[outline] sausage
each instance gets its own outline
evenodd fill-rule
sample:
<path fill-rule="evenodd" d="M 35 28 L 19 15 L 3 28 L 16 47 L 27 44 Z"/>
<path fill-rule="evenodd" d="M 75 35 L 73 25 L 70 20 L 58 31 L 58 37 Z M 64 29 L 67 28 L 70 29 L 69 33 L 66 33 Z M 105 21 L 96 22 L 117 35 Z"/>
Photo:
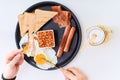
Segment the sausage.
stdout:
<path fill-rule="evenodd" d="M 74 28 L 73 26 L 71 29 L 68 37 L 65 45 L 64 52 L 68 52 L 73 38 L 74 34 L 76 30 L 75 26 Z"/>
<path fill-rule="evenodd" d="M 57 57 L 61 57 L 63 53 L 64 48 L 68 37 L 71 27 L 70 26 L 66 26 L 64 33 L 62 37 L 62 39 L 57 53 Z"/>

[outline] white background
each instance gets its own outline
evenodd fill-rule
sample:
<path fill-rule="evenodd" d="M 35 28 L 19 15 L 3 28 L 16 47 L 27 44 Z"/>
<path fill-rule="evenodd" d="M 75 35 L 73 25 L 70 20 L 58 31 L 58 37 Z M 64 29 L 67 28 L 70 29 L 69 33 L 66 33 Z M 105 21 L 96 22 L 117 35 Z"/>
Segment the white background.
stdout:
<path fill-rule="evenodd" d="M 88 76 L 89 80 L 120 80 L 120 0 L 52 0 L 63 4 L 69 8 L 74 12 L 78 19 L 81 25 L 83 37 L 82 41 L 82 45 L 83 45 L 86 39 L 86 35 L 85 32 L 87 28 L 92 26 L 101 24 L 105 25 L 112 30 L 113 33 L 112 33 L 111 37 L 107 43 L 103 45 L 97 46 L 96 47 L 90 46 L 88 47 L 82 52 L 79 51 L 78 54 L 71 63 L 64 67 L 70 67 L 74 66 L 80 69 Z M 0 3 L 0 73 L 2 73 L 4 68 L 4 64 L 5 56 L 11 51 L 18 48 L 16 48 L 15 39 L 15 31 L 17 20 L 17 16 L 20 14 L 29 7 L 34 4 L 43 0 L 1 0 Z M 25 61 L 24 61 L 23 65 L 22 65 L 17 77 L 17 80 L 64 80 L 64 76 L 62 74 L 59 70 L 49 71 L 45 71 L 39 70 L 31 66 Z"/>

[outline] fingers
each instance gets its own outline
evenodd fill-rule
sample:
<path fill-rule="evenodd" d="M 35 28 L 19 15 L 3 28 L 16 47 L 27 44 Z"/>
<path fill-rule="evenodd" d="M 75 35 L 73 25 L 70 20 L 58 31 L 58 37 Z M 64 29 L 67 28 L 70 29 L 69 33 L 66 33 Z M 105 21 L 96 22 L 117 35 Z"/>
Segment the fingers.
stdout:
<path fill-rule="evenodd" d="M 14 50 L 16 51 L 12 51 L 9 55 L 8 53 L 6 60 L 6 64 L 7 64 L 18 54 L 22 54 L 22 50 Z"/>
<path fill-rule="evenodd" d="M 65 78 L 65 80 L 70 80 L 70 79 L 66 77 L 65 73 L 63 72 L 63 68 L 59 69 L 62 71 Z"/>
<path fill-rule="evenodd" d="M 78 69 L 74 67 L 66 69 L 62 68 L 60 69 L 63 74 L 64 74 L 65 78 L 65 80 L 88 80 L 86 76 L 84 75 L 86 74 L 84 74 Z"/>
<path fill-rule="evenodd" d="M 74 67 L 69 68 L 67 70 L 71 72 L 77 76 L 77 77 L 81 77 L 83 80 L 87 80 L 87 78 L 85 74 L 81 71 L 78 69 Z"/>
<path fill-rule="evenodd" d="M 75 75 L 79 76 L 82 75 L 82 72 L 78 69 L 74 67 L 69 68 L 67 70 L 71 72 Z"/>
<path fill-rule="evenodd" d="M 19 62 L 19 66 L 20 65 L 23 63 L 24 59 L 24 55 L 22 54 L 21 53 L 21 58 Z"/>
<path fill-rule="evenodd" d="M 21 56 L 19 53 L 18 55 L 17 55 L 13 58 L 9 64 L 11 68 L 12 67 L 15 66 L 17 63 L 18 65 L 19 60 L 20 62 Z"/>
<path fill-rule="evenodd" d="M 65 77 L 65 80 L 71 80 L 69 78 Z"/>
<path fill-rule="evenodd" d="M 63 68 L 60 69 L 62 73 L 63 73 L 66 78 L 66 80 L 77 80 L 75 75 Z"/>

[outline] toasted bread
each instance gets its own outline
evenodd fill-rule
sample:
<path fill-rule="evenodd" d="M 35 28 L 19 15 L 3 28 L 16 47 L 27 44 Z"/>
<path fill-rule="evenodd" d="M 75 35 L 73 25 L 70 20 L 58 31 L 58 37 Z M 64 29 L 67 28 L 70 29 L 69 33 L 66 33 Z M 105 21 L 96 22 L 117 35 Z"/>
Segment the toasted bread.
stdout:
<path fill-rule="evenodd" d="M 30 13 L 26 12 L 24 14 L 20 14 L 18 17 L 20 29 L 20 33 L 22 37 L 27 31 L 29 31 L 29 35 L 36 32 L 45 24 L 56 15 L 59 13 L 57 12 L 52 11 L 48 11 L 37 9 L 36 9 L 34 13 Z"/>
<path fill-rule="evenodd" d="M 24 14 L 20 14 L 18 17 L 20 29 L 20 33 L 22 37 L 27 31 L 31 32 L 32 28 L 34 27 L 35 23 L 35 15 L 36 14 L 32 13 L 25 12 Z M 29 31 L 29 30 L 30 30 L 30 31 Z"/>
<path fill-rule="evenodd" d="M 24 24 L 24 14 L 20 14 L 19 16 L 18 14 L 18 18 L 20 29 L 20 35 L 22 36 L 28 31 L 29 27 Z"/>
<path fill-rule="evenodd" d="M 32 34 L 35 24 L 35 21 L 36 17 L 34 13 L 30 13 L 26 12 L 24 14 L 24 25 L 25 23 L 26 27 L 30 27 L 28 28 L 29 34 Z"/>
<path fill-rule="evenodd" d="M 36 32 L 37 31 L 51 19 L 56 15 L 59 13 L 57 12 L 52 11 L 48 11 L 37 9 L 35 11 L 36 18 L 35 21 L 36 19 L 35 23 L 36 22 L 35 26 L 33 30 L 35 30 L 32 32 Z"/>

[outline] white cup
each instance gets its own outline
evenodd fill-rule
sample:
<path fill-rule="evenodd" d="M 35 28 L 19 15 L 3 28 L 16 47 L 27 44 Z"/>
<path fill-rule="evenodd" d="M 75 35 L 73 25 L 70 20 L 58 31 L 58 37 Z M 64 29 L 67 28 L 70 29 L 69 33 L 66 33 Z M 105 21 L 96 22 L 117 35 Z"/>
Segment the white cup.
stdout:
<path fill-rule="evenodd" d="M 92 41 L 89 42 L 90 45 L 95 46 L 102 44 L 107 42 L 109 37 L 111 33 L 111 30 L 107 29 L 105 26 L 101 25 L 97 25 L 92 27 L 91 27 L 87 29 L 87 37 L 88 41 L 90 39 L 95 35 L 96 35 L 96 38 Z"/>

